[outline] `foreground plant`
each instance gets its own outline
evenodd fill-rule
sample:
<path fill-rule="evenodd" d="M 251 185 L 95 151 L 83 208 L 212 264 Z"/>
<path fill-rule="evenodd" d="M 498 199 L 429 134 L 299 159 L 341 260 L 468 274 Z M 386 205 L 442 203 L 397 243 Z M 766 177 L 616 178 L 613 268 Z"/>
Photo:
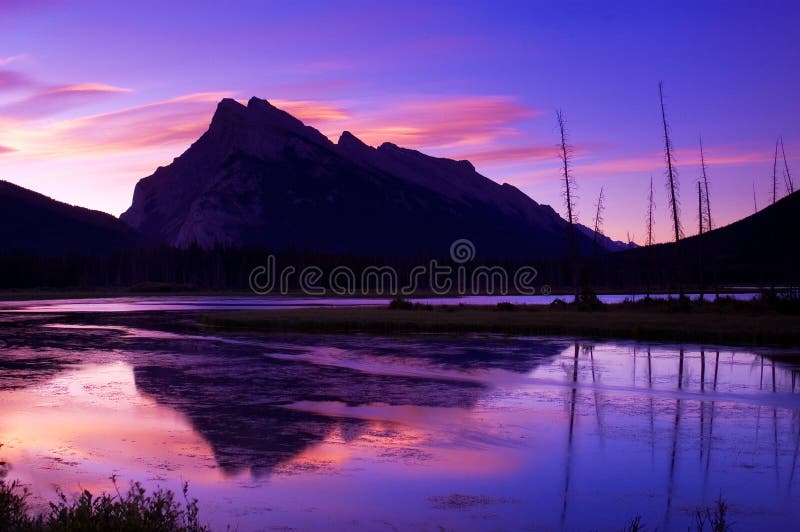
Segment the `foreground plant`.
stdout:
<path fill-rule="evenodd" d="M 111 476 L 116 493 L 96 496 L 85 490 L 71 502 L 63 492 L 58 492 L 58 501 L 50 503 L 48 511 L 37 515 L 32 514 L 28 505 L 29 491 L 17 481 L 8 482 L 0 479 L 0 530 L 14 532 L 96 532 L 113 530 L 123 532 L 145 531 L 160 532 L 204 532 L 210 529 L 199 522 L 198 500 L 188 498 L 188 483 L 184 484 L 182 491 L 184 502 L 177 501 L 174 491 L 159 488 L 148 494 L 138 481 L 131 484 L 127 492 L 123 494 L 118 488 L 116 478 Z"/>

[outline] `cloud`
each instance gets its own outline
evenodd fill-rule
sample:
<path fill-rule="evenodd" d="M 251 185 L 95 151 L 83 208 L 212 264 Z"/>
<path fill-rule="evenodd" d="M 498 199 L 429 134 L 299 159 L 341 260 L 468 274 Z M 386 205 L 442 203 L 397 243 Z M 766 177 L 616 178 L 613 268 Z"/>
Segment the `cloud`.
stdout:
<path fill-rule="evenodd" d="M 489 146 L 484 149 L 477 149 L 474 151 L 460 152 L 450 156 L 457 159 L 465 159 L 470 161 L 475 164 L 505 164 L 546 159 L 556 160 L 559 155 L 559 148 L 556 146 L 528 145 L 530 146 L 512 146 L 508 147 L 500 146 Z"/>
<path fill-rule="evenodd" d="M 25 54 L 16 54 L 18 55 L 4 57 L 0 57 L 0 67 L 6 66 L 7 65 L 13 62 L 27 57 L 27 55 Z"/>
<path fill-rule="evenodd" d="M 25 98 L 6 105 L 0 108 L 0 114 L 20 119 L 26 119 L 37 118 L 56 114 L 62 111 L 90 104 L 114 94 L 130 92 L 130 90 L 115 86 L 97 83 L 81 83 L 75 84 L 46 87 Z"/>
<path fill-rule="evenodd" d="M 15 152 L 16 150 L 12 148 L 0 145 L 0 155 L 2 155 L 8 153 Z"/>
<path fill-rule="evenodd" d="M 662 172 L 665 168 L 664 157 L 661 152 L 652 152 L 634 156 L 587 163 L 583 164 L 576 164 L 576 170 L 584 174 L 610 174 L 644 172 Z M 735 146 L 705 147 L 705 161 L 708 166 L 739 165 L 770 161 L 772 156 L 765 151 L 755 151 L 751 150 L 743 151 Z M 678 171 L 685 167 L 699 166 L 701 162 L 698 150 L 689 149 L 675 150 L 673 162 Z"/>
<path fill-rule="evenodd" d="M 375 145 L 388 142 L 413 148 L 440 149 L 486 144 L 502 138 L 517 135 L 516 123 L 536 116 L 537 112 L 512 98 L 501 96 L 466 96 L 415 100 L 388 105 L 388 110 L 366 115 L 356 116 L 349 120 L 346 128 L 367 143 Z"/>
<path fill-rule="evenodd" d="M 471 160 L 477 164 L 510 163 L 556 157 L 555 147 L 530 145 L 505 146 L 502 142 L 520 135 L 517 123 L 538 113 L 512 98 L 497 96 L 467 96 L 469 97 L 416 99 L 389 106 L 355 109 L 346 103 L 311 99 L 272 99 L 271 103 L 326 133 L 334 141 L 344 129 L 352 131 L 366 142 L 375 145 L 385 142 L 432 151 L 439 155 Z M 26 156 L 49 158 L 84 155 L 88 153 L 124 153 L 149 149 L 162 149 L 173 146 L 176 154 L 198 138 L 207 128 L 218 101 L 239 91 L 218 91 L 193 93 L 111 112 L 52 122 L 45 128 L 32 127 L 24 122 L 19 122 L 16 135 L 5 136 Z M 75 84 L 51 88 L 26 101 L 42 104 L 51 99 L 59 105 L 76 102 L 71 97 L 97 97 L 123 92 L 123 88 L 99 84 Z M 33 119 L 40 113 L 32 113 L 24 118 Z"/>
<path fill-rule="evenodd" d="M 289 113 L 304 122 L 313 123 L 341 120 L 348 120 L 352 117 L 348 112 L 340 107 L 330 103 L 320 101 L 308 100 L 270 100 L 271 104 Z"/>
<path fill-rule="evenodd" d="M 0 69 L 0 91 L 16 89 L 36 87 L 37 83 L 31 78 L 25 74 L 14 70 Z M 0 66 L 4 66 L 2 62 L 0 62 Z"/>

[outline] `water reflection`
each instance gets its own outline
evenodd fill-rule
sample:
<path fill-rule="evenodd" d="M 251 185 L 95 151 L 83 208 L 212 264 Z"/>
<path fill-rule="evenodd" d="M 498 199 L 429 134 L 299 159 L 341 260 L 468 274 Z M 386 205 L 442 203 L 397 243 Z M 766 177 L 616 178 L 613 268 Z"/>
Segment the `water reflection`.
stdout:
<path fill-rule="evenodd" d="M 578 342 L 549 338 L 420 335 L 411 337 L 329 336 L 199 336 L 132 324 L 66 326 L 33 317 L 1 331 L 5 345 L 0 360 L 0 460 L 11 463 L 10 476 L 28 482 L 40 496 L 50 496 L 54 483 L 72 491 L 78 488 L 108 489 L 109 474 L 173 487 L 188 479 L 213 524 L 249 530 L 266 519 L 270 526 L 400 528 L 518 528 L 535 526 L 547 529 L 619 528 L 639 513 L 650 528 L 687 528 L 695 508 L 723 494 L 731 505 L 735 521 L 744 528 L 792 525 L 798 517 L 796 474 L 800 436 L 800 404 L 796 388 L 798 366 L 793 359 L 700 346 L 660 346 L 620 342 Z"/>

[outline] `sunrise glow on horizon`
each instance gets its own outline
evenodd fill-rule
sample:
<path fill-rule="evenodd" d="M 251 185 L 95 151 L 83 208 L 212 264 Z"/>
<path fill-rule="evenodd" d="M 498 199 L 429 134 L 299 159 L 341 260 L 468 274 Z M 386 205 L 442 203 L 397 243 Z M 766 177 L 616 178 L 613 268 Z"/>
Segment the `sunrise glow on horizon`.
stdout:
<path fill-rule="evenodd" d="M 656 13 L 639 4 L 542 6 L 527 2 L 450 7 L 441 4 L 394 7 L 358 2 L 296 6 L 261 2 L 233 2 L 226 6 L 181 2 L 116 5 L 97 1 L 61 2 L 0 2 L 0 178 L 66 202 L 118 215 L 129 207 L 135 183 L 179 155 L 206 130 L 219 99 L 262 97 L 323 132 L 333 141 L 346 129 L 373 147 L 387 141 L 437 156 L 470 160 L 485 177 L 513 184 L 540 203 L 549 204 L 562 214 L 555 109 L 564 110 L 574 148 L 580 222 L 590 225 L 600 186 L 606 192 L 605 233 L 616 239 L 643 239 L 647 189 L 651 174 L 657 185 L 657 240 L 669 240 L 657 82 L 663 81 L 683 196 L 686 234 L 694 234 L 696 205 L 692 192 L 699 173 L 699 139 L 702 135 L 711 183 L 711 202 L 717 227 L 753 213 L 753 184 L 759 209 L 769 203 L 775 141 L 782 135 L 790 169 L 800 168 L 800 107 L 796 93 L 800 55 L 793 28 L 800 15 L 800 6 L 789 2 L 670 6 Z M 782 162 L 778 164 L 782 196 Z"/>

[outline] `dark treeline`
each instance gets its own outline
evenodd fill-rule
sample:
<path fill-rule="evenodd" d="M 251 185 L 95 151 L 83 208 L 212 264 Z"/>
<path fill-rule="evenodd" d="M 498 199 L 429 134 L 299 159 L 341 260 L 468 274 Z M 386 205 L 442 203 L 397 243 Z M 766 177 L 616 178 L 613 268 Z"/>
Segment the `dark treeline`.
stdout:
<path fill-rule="evenodd" d="M 540 289 L 544 284 L 561 291 L 574 290 L 574 271 L 579 282 L 597 290 L 620 289 L 644 292 L 651 290 L 678 290 L 683 286 L 705 287 L 711 293 L 718 285 L 800 286 L 800 234 L 796 227 L 796 216 L 800 209 L 800 192 L 794 192 L 746 219 L 677 242 L 647 246 L 608 254 L 589 254 L 573 262 L 572 257 L 523 263 L 498 260 L 480 256 L 464 265 L 468 276 L 477 266 L 498 266 L 506 269 L 510 280 L 518 267 L 529 266 L 539 271 L 532 285 Z M 0 254 L 0 289 L 97 289 L 181 290 L 186 289 L 244 291 L 249 290 L 249 277 L 254 268 L 267 265 L 268 249 L 220 247 L 207 250 L 196 247 L 181 249 L 162 246 L 135 250 L 125 250 L 102 256 L 78 255 L 44 256 L 21 252 Z M 275 254 L 276 272 L 291 265 L 298 272 L 309 266 L 316 266 L 324 273 L 318 284 L 327 288 L 329 273 L 339 266 L 348 266 L 359 280 L 366 267 L 392 266 L 397 272 L 399 287 L 405 286 L 414 268 L 427 265 L 433 259 L 453 269 L 452 279 L 455 287 L 459 266 L 448 257 L 425 256 L 398 258 L 373 256 L 335 255 L 289 249 Z M 417 286 L 421 290 L 429 290 L 428 277 L 422 275 Z M 299 289 L 296 272 L 289 280 L 288 289 Z"/>
<path fill-rule="evenodd" d="M 219 247 L 208 250 L 198 248 L 178 249 L 165 246 L 151 249 L 119 252 L 108 256 L 71 255 L 46 257 L 22 253 L 0 255 L 0 289 L 61 289 L 65 290 L 126 289 L 143 292 L 159 291 L 210 290 L 249 291 L 249 277 L 254 268 L 266 265 L 270 252 L 264 249 Z M 763 248 L 755 251 L 734 246 L 722 252 L 704 248 L 704 261 L 698 261 L 701 239 L 689 238 L 677 244 L 664 244 L 617 253 L 585 257 L 577 262 L 579 283 L 598 289 L 622 289 L 643 292 L 659 290 L 676 290 L 681 286 L 705 286 L 710 293 L 719 285 L 740 284 L 766 286 L 781 284 L 798 285 L 800 278 L 798 247 Z M 368 267 L 392 266 L 398 273 L 399 288 L 405 286 L 411 277 L 413 268 L 428 265 L 431 257 L 397 259 L 376 257 L 336 256 L 291 250 L 274 254 L 277 273 L 290 266 L 296 270 L 289 278 L 288 289 L 299 290 L 297 273 L 309 266 L 321 268 L 323 275 L 317 285 L 329 288 L 329 273 L 337 267 L 347 266 L 355 273 L 357 291 L 363 291 L 360 281 L 362 272 Z M 522 263 L 507 261 L 474 260 L 465 266 L 467 279 L 478 266 L 501 266 L 511 277 L 519 266 L 533 266 L 538 272 L 533 284 L 539 293 L 544 285 L 563 291 L 573 290 L 573 267 L 569 259 Z M 453 294 L 456 286 L 459 265 L 441 258 L 439 265 L 452 267 Z M 427 274 L 418 278 L 418 288 L 423 291 L 430 289 Z M 513 282 L 509 282 L 509 291 L 513 293 Z"/>
<path fill-rule="evenodd" d="M 323 277 L 314 285 L 329 288 L 329 274 L 337 267 L 346 266 L 355 273 L 356 287 L 361 292 L 360 280 L 364 268 L 390 266 L 396 270 L 400 288 L 407 285 L 415 267 L 428 265 L 433 257 L 399 258 L 371 256 L 334 255 L 289 249 L 275 253 L 265 249 L 253 248 L 218 247 L 206 250 L 196 247 L 184 249 L 162 246 L 157 248 L 123 251 L 106 256 L 84 255 L 68 255 L 52 257 L 23 253 L 0 254 L 0 289 L 128 289 L 145 292 L 150 291 L 214 290 L 249 291 L 249 278 L 254 268 L 267 265 L 267 256 L 274 255 L 277 274 L 289 267 L 295 268 L 287 286 L 293 290 L 299 290 L 298 273 L 308 267 L 316 267 L 323 271 Z M 548 284 L 558 286 L 568 284 L 569 272 L 565 261 L 525 263 L 537 269 L 536 285 Z M 474 260 L 464 267 L 469 277 L 477 266 L 498 266 L 511 273 L 523 264 L 513 261 L 487 260 Z M 458 265 L 447 258 L 438 257 L 438 265 L 452 267 L 451 280 L 455 291 Z M 419 290 L 429 290 L 428 274 L 418 277 Z"/>

